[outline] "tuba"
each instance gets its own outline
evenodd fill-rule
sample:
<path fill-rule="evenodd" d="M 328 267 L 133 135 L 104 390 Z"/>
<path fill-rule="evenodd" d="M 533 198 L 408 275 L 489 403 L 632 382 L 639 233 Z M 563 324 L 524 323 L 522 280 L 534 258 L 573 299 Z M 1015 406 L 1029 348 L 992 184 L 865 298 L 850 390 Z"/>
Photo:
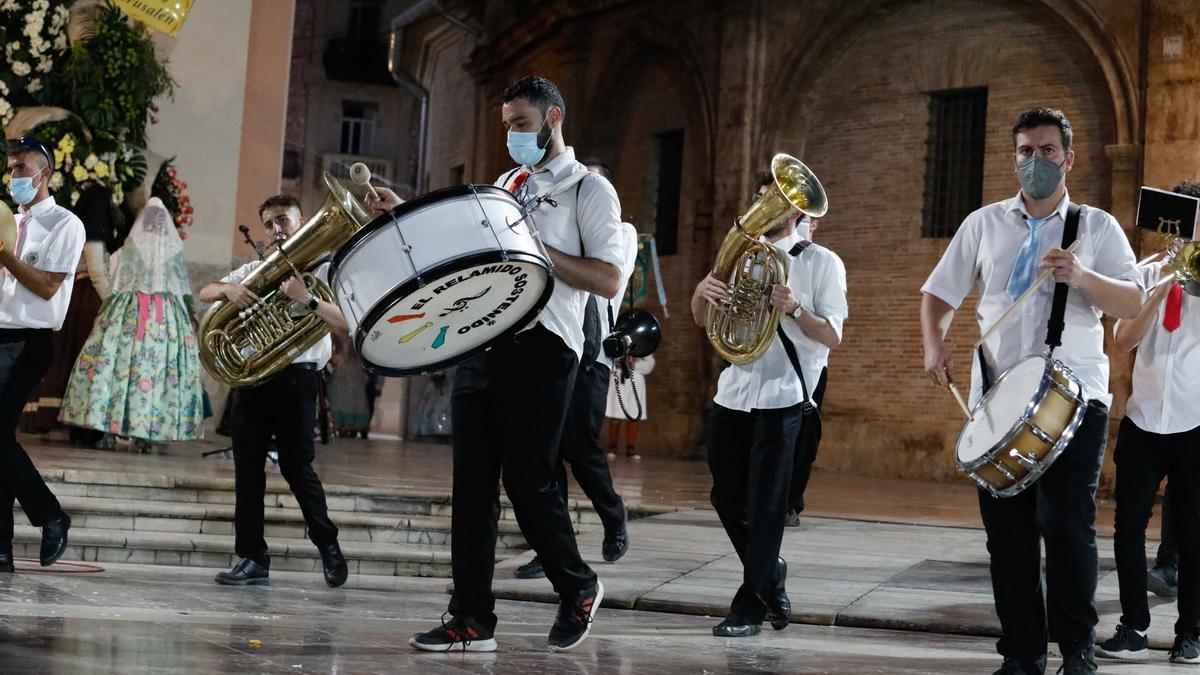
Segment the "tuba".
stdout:
<path fill-rule="evenodd" d="M 774 339 L 781 312 L 770 305 L 769 297 L 772 284 L 787 282 L 787 257 L 772 245 L 759 241 L 759 237 L 798 211 L 812 217 L 824 216 L 828 206 L 825 192 L 815 175 L 799 160 L 783 153 L 773 156 L 770 170 L 775 181 L 769 192 L 762 196 L 735 222 L 720 247 L 712 273 L 714 277 L 728 284 L 730 297 L 720 309 L 709 304 L 706 310 L 706 332 L 709 340 L 721 357 L 733 364 L 749 363 L 762 356 Z"/>
<path fill-rule="evenodd" d="M 279 289 L 280 284 L 292 275 L 301 278 L 314 297 L 327 302 L 335 301 L 330 287 L 311 273 L 302 271 L 347 241 L 370 217 L 347 190 L 326 172 L 324 178 L 329 194 L 322 208 L 298 230 L 278 246 L 242 283 L 258 296 L 259 300 L 249 308 L 241 309 L 226 300 L 219 300 L 212 305 L 201 320 L 198 331 L 200 359 L 206 370 L 216 379 L 234 387 L 251 386 L 271 377 L 329 333 L 328 325 L 313 313 L 294 319 L 292 309 L 293 301 Z"/>

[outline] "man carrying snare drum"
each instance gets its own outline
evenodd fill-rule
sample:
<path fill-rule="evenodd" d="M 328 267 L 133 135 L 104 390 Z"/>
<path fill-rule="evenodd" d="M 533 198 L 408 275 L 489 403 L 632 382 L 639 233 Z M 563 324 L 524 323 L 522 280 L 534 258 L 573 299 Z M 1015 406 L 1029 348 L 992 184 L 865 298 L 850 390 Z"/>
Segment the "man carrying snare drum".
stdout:
<path fill-rule="evenodd" d="M 1200 589 L 1196 586 L 1200 561 L 1200 436 L 1200 409 L 1196 404 L 1200 390 L 1196 369 L 1200 366 L 1200 314 L 1196 300 L 1184 292 L 1179 283 L 1171 279 L 1154 288 L 1138 317 L 1117 323 L 1115 331 L 1116 345 L 1125 352 L 1137 348 L 1132 391 L 1125 418 L 1121 423 L 1114 457 L 1117 467 L 1115 493 L 1116 507 L 1114 545 L 1120 589 L 1122 614 L 1114 636 L 1096 646 L 1101 657 L 1135 660 L 1149 658 L 1146 634 L 1151 620 L 1147 598 L 1145 532 L 1159 485 L 1165 477 L 1171 482 L 1166 498 L 1171 502 L 1162 515 L 1172 518 L 1179 545 L 1178 619 L 1175 624 L 1176 640 L 1168 658 L 1175 663 L 1200 663 Z M 1171 265 L 1166 260 L 1142 267 L 1146 288 L 1174 275 Z M 1200 183 L 1182 183 L 1174 192 L 1200 198 Z"/>
<path fill-rule="evenodd" d="M 1067 675 L 1096 672 L 1092 654 L 1097 615 L 1094 600 L 1098 565 L 1094 498 L 1107 438 L 1108 361 L 1103 349 L 1102 312 L 1120 318 L 1136 317 L 1142 302 L 1141 282 L 1133 252 L 1116 219 L 1098 208 L 1083 207 L 1077 217 L 1077 253 L 1066 252 L 1063 240 L 1070 210 L 1065 181 L 1075 162 L 1071 125 L 1062 112 L 1042 107 L 1022 113 L 1013 128 L 1015 170 L 1021 190 L 1015 197 L 983 207 L 967 216 L 922 289 L 921 321 L 924 340 L 924 367 L 932 382 L 944 387 L 953 376 L 953 355 L 944 339 L 957 308 L 978 283 L 980 297 L 976 310 L 981 331 L 989 330 L 1044 269 L 1067 288 L 1062 346 L 1054 353 L 1082 382 L 1084 399 L 1088 402 L 1082 423 L 1057 461 L 1031 486 L 1013 497 L 999 498 L 980 488 L 978 500 L 987 538 L 994 598 L 1003 633 L 996 647 L 1004 659 L 997 675 L 1044 673 L 1049 630 L 1061 648 Z M 1028 355 L 1044 352 L 1054 287 L 1045 283 L 1012 312 L 975 354 L 971 374 L 971 406 L 978 405 L 987 384 Z M 1043 600 L 1039 536 L 1045 541 L 1047 592 Z"/>
<path fill-rule="evenodd" d="M 454 590 L 449 606 L 451 620 L 409 640 L 412 647 L 428 651 L 495 651 L 493 576 L 499 507 L 498 484 L 501 478 L 523 532 L 560 598 L 558 614 L 547 640 L 552 651 L 571 650 L 586 637 L 604 591 L 594 571 L 581 559 L 568 510 L 557 485 L 559 441 L 584 341 L 583 324 L 588 293 L 610 299 L 618 294 L 625 246 L 618 198 L 610 182 L 580 164 L 562 138 L 566 105 L 556 85 L 543 77 L 524 77 L 503 91 L 501 111 L 510 156 L 519 166 L 501 175 L 494 185 L 510 191 L 523 203 L 545 196 L 532 212 L 532 219 L 554 265 L 555 283 L 551 299 L 532 325 L 493 344 L 491 349 L 457 367 L 451 405 L 453 422 L 452 559 Z M 373 208 L 385 210 L 399 203 L 392 193 L 379 190 L 382 198 Z"/>

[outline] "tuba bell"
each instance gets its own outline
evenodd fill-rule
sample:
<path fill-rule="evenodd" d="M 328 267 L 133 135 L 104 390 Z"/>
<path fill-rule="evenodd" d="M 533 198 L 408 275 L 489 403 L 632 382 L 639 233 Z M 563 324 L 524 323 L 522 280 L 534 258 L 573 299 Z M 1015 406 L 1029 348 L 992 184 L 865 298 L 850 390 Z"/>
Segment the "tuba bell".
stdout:
<path fill-rule="evenodd" d="M 330 193 L 321 209 L 298 230 L 283 242 L 241 282 L 260 298 L 254 305 L 243 310 L 225 299 L 215 302 L 201 320 L 198 332 L 200 359 L 206 370 L 216 379 L 234 387 L 251 386 L 271 377 L 329 333 L 328 325 L 313 313 L 294 318 L 292 308 L 293 302 L 278 286 L 293 274 L 302 279 L 314 297 L 327 302 L 334 302 L 333 294 L 327 284 L 305 270 L 329 252 L 341 246 L 361 227 L 370 221 L 370 216 L 348 191 L 328 173 L 323 178 Z"/>
<path fill-rule="evenodd" d="M 772 284 L 786 283 L 788 264 L 786 256 L 773 245 L 759 241 L 759 237 L 798 211 L 812 217 L 820 217 L 826 213 L 828 205 L 826 194 L 817 177 L 796 158 L 781 153 L 774 156 L 771 163 L 774 185 L 737 219 L 721 245 L 711 274 L 729 285 L 730 298 L 720 308 L 709 305 L 706 310 L 706 335 L 716 351 L 727 361 L 734 364 L 750 363 L 762 356 L 774 339 L 781 312 L 770 305 L 769 297 Z"/>

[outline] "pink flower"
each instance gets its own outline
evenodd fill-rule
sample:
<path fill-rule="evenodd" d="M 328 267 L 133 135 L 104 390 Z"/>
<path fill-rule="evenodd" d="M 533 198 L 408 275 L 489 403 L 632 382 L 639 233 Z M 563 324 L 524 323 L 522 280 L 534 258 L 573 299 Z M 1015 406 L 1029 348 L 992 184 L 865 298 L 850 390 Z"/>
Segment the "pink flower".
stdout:
<path fill-rule="evenodd" d="M 150 392 L 153 387 L 153 383 L 150 377 L 141 377 L 138 382 L 138 387 L 141 392 L 146 393 Z"/>
<path fill-rule="evenodd" d="M 110 433 L 117 434 L 121 433 L 121 424 L 119 420 L 114 419 L 110 421 L 109 429 Z"/>

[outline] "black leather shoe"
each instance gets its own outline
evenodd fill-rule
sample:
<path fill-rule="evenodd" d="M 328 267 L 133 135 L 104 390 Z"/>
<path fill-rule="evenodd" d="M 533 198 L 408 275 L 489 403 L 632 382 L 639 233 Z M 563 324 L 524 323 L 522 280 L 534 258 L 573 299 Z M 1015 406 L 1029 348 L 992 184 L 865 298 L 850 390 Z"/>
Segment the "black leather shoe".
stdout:
<path fill-rule="evenodd" d="M 264 565 L 249 559 L 241 559 L 229 572 L 221 572 L 216 575 L 215 582 L 222 585 L 269 585 L 269 563 Z"/>
<path fill-rule="evenodd" d="M 532 579 L 545 577 L 545 573 L 539 558 L 536 557 L 530 562 L 520 566 L 514 571 L 514 576 L 519 579 Z"/>
<path fill-rule="evenodd" d="M 776 569 L 777 583 L 775 593 L 768 603 L 768 613 L 767 618 L 775 630 L 782 630 L 788 626 L 791 608 L 790 599 L 785 590 L 785 585 L 787 573 L 787 565 L 784 559 L 778 557 Z"/>
<path fill-rule="evenodd" d="M 323 563 L 324 578 L 328 586 L 335 588 L 342 586 L 348 578 L 348 566 L 337 542 L 319 548 Z"/>
<path fill-rule="evenodd" d="M 1046 656 L 1042 656 L 1036 659 L 1030 659 L 1022 660 L 1012 657 L 1006 657 L 998 670 L 994 671 L 993 675 L 1043 675 L 1045 670 L 1046 660 Z"/>
<path fill-rule="evenodd" d="M 7 573 L 11 574 L 15 572 L 14 560 L 12 551 L 0 553 L 0 573 Z"/>
<path fill-rule="evenodd" d="M 45 523 L 42 529 L 42 540 L 40 550 L 40 564 L 44 567 L 50 566 L 60 558 L 66 550 L 68 542 L 68 532 L 71 522 L 70 517 L 64 513 L 59 519 Z"/>
<path fill-rule="evenodd" d="M 624 518 L 619 527 L 612 531 L 606 530 L 602 545 L 602 557 L 607 562 L 615 562 L 624 556 L 628 549 L 629 545 L 629 537 L 627 529 L 628 517 L 628 512 L 626 508 Z"/>
<path fill-rule="evenodd" d="M 713 635 L 717 637 L 732 637 L 736 638 L 753 636 L 759 634 L 761 630 L 760 625 L 744 623 L 738 619 L 727 618 L 712 629 Z"/>

